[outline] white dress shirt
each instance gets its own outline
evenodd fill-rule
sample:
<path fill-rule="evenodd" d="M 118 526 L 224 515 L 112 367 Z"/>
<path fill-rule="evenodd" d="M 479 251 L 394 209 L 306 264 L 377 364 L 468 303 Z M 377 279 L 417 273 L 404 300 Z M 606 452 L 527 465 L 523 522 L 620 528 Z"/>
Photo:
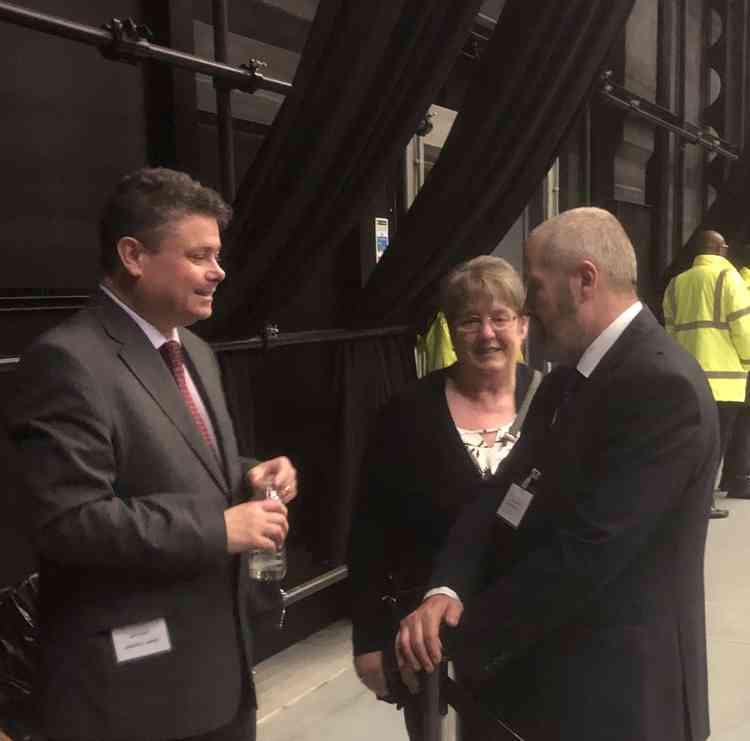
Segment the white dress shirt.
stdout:
<path fill-rule="evenodd" d="M 181 344 L 177 329 L 173 328 L 170 336 L 166 336 L 122 301 L 109 289 L 104 285 L 100 283 L 99 288 L 129 315 L 141 329 L 157 351 L 168 341 L 173 340 Z M 205 405 L 186 364 L 184 369 L 188 390 L 192 397 L 196 407 L 205 424 L 214 446 L 214 450 L 218 450 L 215 431 Z"/>

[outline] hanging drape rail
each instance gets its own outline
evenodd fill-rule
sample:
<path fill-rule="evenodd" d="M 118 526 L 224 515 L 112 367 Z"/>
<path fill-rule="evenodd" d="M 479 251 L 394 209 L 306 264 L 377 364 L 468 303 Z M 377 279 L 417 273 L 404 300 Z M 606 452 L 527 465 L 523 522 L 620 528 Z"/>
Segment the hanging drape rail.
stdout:
<path fill-rule="evenodd" d="M 103 29 L 0 1 L 0 20 L 98 47 L 108 57 L 127 62 L 143 59 L 152 60 L 212 77 L 216 84 L 252 93 L 259 89 L 285 94 L 292 88 L 290 83 L 267 77 L 258 72 L 252 60 L 248 61 L 248 68 L 235 67 L 151 43 L 147 38 L 146 29 L 129 20 L 123 21 L 112 19 L 109 30 Z"/>
<path fill-rule="evenodd" d="M 696 125 L 678 118 L 669 110 L 647 100 L 612 82 L 607 73 L 602 78 L 601 86 L 599 92 L 601 99 L 610 104 L 627 111 L 675 134 L 687 141 L 731 160 L 736 160 L 740 157 L 736 146 L 717 136 L 713 136 L 706 130 Z"/>

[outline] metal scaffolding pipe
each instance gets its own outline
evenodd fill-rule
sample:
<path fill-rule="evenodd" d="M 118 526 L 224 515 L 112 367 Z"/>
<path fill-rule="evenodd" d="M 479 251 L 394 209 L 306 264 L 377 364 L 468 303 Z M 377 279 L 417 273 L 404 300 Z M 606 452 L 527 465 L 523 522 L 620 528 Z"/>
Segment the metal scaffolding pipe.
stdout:
<path fill-rule="evenodd" d="M 122 21 L 113 18 L 109 29 L 98 28 L 26 8 L 0 0 L 0 20 L 24 27 L 98 47 L 106 55 L 121 61 L 131 61 L 139 59 L 148 59 L 209 76 L 228 88 L 233 88 L 252 93 L 259 89 L 271 91 L 285 95 L 292 87 L 290 83 L 267 77 L 257 72 L 251 59 L 247 68 L 236 67 L 150 43 L 145 34 L 145 27 L 137 25 L 130 20 Z"/>
<path fill-rule="evenodd" d="M 236 188 L 235 175 L 235 157 L 233 124 L 231 100 L 231 90 L 222 84 L 215 84 L 216 96 L 217 122 L 219 166 L 222 193 L 227 202 L 233 202 Z M 214 33 L 214 55 L 216 60 L 221 63 L 226 63 L 228 59 L 228 34 L 229 30 L 227 0 L 212 0 L 212 17 Z"/>
<path fill-rule="evenodd" d="M 344 342 L 393 336 L 402 336 L 414 330 L 407 324 L 387 327 L 361 330 L 341 330 L 337 329 L 323 330 L 317 330 L 283 333 L 262 337 L 254 337 L 242 340 L 210 343 L 213 350 L 218 353 L 225 352 L 265 349 L 295 345 L 318 344 L 326 342 Z M 78 307 L 68 305 L 31 307 L 25 309 L 11 308 L 5 309 L 9 311 L 17 311 L 61 309 L 68 310 Z M 0 356 L 0 365 L 12 365 L 20 361 L 18 356 Z"/>
<path fill-rule="evenodd" d="M 224 352 L 241 351 L 251 349 L 278 347 L 306 344 L 317 344 L 325 342 L 335 342 L 354 341 L 381 337 L 405 335 L 414 330 L 408 325 L 397 325 L 395 326 L 358 330 L 342 330 L 338 329 L 316 330 L 281 333 L 276 334 L 265 332 L 263 337 L 254 337 L 236 341 L 212 342 L 211 347 L 217 352 Z"/>
<path fill-rule="evenodd" d="M 645 99 L 612 82 L 610 72 L 605 72 L 602 77 L 599 93 L 605 102 L 627 111 L 677 135 L 684 140 L 731 160 L 739 160 L 739 153 L 733 149 L 731 144 L 695 125 L 679 119 L 672 112 Z"/>

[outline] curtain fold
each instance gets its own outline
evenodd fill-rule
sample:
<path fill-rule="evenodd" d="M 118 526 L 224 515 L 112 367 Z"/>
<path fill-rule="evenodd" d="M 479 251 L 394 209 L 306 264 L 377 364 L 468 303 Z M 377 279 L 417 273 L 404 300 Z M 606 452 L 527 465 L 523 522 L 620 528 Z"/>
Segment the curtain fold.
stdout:
<path fill-rule="evenodd" d="M 263 458 L 281 454 L 289 455 L 297 468 L 300 482 L 300 497 L 292 504 L 293 524 L 288 545 L 297 558 L 290 566 L 289 582 L 296 585 L 300 576 L 310 579 L 309 565 L 298 562 L 301 548 L 316 564 L 337 565 L 344 562 L 358 469 L 374 412 L 392 395 L 415 379 L 414 334 L 404 334 L 368 339 L 266 350 L 247 350 L 218 353 L 230 408 L 234 415 L 240 453 Z"/>
<path fill-rule="evenodd" d="M 287 302 L 310 277 L 321 256 L 336 248 L 357 222 L 362 208 L 369 201 L 410 138 L 447 77 L 470 30 L 481 0 L 390 0 L 386 2 L 321 0 L 293 85 L 260 152 L 244 178 L 235 201 L 235 217 L 223 243 L 228 275 L 217 295 L 214 316 L 203 325 L 202 333 L 212 338 L 246 335 Z"/>
<path fill-rule="evenodd" d="M 416 378 L 414 347 L 416 337 L 412 333 L 402 336 L 375 338 L 342 344 L 337 350 L 337 388 L 340 394 L 339 425 L 341 433 L 338 457 L 338 481 L 336 501 L 331 511 L 335 521 L 330 533 L 333 540 L 333 551 L 339 563 L 345 559 L 352 515 L 356 500 L 359 471 L 366 444 L 376 412 L 392 395 L 400 391 Z M 393 430 L 394 435 L 399 435 L 399 430 Z"/>
<path fill-rule="evenodd" d="M 607 53 L 626 22 L 635 0 L 508 0 L 474 80 L 434 168 L 362 293 L 343 315 L 362 325 L 423 322 L 437 279 L 458 261 L 491 252 L 520 214 L 550 166 L 565 135 L 589 93 Z M 378 342 L 353 344 L 340 359 L 344 394 L 341 424 L 356 430 L 341 448 L 341 499 L 348 497 L 348 514 L 357 496 L 357 471 L 364 451 L 365 435 L 381 402 L 407 384 L 406 376 L 393 376 L 372 395 L 372 384 L 384 382 L 371 374 Z"/>
<path fill-rule="evenodd" d="M 480 1 L 404 0 L 382 3 L 322 0 L 294 85 L 264 146 L 239 189 L 234 223 L 225 241 L 228 276 L 215 303 L 215 316 L 204 333 L 216 338 L 247 334 L 307 283 L 322 256 L 339 246 L 358 220 L 360 212 L 403 149 L 454 63 Z M 357 292 L 337 323 L 360 324 L 409 323 L 417 317 L 438 277 L 456 262 L 492 250 L 523 209 L 554 158 L 557 148 L 589 91 L 608 50 L 624 24 L 635 0 L 508 0 L 438 163 L 364 290 Z M 379 405 L 414 378 L 413 336 L 345 342 L 336 352 L 333 391 L 339 403 L 330 463 L 338 479 L 331 491 L 319 490 L 330 517 L 325 537 L 336 561 L 343 558 L 356 491 L 356 476 L 372 419 Z"/>
<path fill-rule="evenodd" d="M 434 168 L 358 300 L 358 318 L 363 325 L 419 320 L 437 279 L 455 263 L 492 251 L 521 213 L 553 161 L 560 144 L 587 97 L 613 42 L 622 30 L 635 0 L 509 0 L 506 4 L 476 76 Z"/>

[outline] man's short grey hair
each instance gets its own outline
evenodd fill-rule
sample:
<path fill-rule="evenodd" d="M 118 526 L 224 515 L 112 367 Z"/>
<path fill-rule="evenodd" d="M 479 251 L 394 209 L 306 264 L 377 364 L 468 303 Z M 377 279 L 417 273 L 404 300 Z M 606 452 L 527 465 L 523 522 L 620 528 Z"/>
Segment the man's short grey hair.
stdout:
<path fill-rule="evenodd" d="M 613 214 L 601 208 L 583 207 L 566 211 L 538 227 L 550 248 L 545 253 L 547 262 L 565 270 L 571 270 L 583 260 L 591 261 L 606 278 L 611 289 L 624 293 L 635 292 L 637 284 L 637 262 L 633 245 L 623 227 Z"/>

